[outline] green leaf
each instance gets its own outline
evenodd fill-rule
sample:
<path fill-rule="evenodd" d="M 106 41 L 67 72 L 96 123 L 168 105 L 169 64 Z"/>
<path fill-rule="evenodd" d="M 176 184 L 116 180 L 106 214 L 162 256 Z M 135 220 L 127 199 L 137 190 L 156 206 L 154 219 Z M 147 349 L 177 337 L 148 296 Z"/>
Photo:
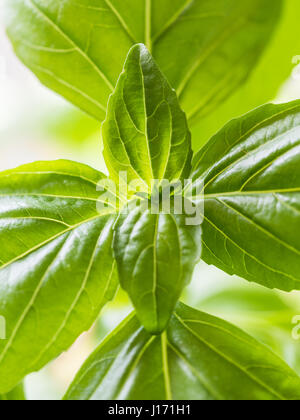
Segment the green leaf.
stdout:
<path fill-rule="evenodd" d="M 291 324 L 299 310 L 299 300 L 297 296 L 290 295 L 288 296 L 282 292 L 274 291 L 258 285 L 250 285 L 244 282 L 240 284 L 235 280 L 234 285 L 227 287 L 223 290 L 214 292 L 204 299 L 199 296 L 198 302 L 196 304 L 198 308 L 206 312 L 211 313 L 241 328 L 260 341 L 272 348 L 275 353 L 281 357 L 293 368 L 299 371 L 299 342 L 293 338 L 292 330 L 296 324 Z M 198 297 L 194 295 L 196 302 Z"/>
<path fill-rule="evenodd" d="M 108 105 L 107 117 L 102 126 L 102 132 L 104 144 L 104 157 L 111 176 L 117 183 L 121 172 L 125 170 L 128 182 L 138 181 L 145 190 L 151 190 L 153 180 L 167 179 L 171 182 L 175 180 L 183 179 L 190 173 L 192 155 L 191 144 L 191 137 L 188 129 L 185 115 L 181 110 L 175 92 L 169 85 L 144 45 L 136 45 L 129 52 L 124 69 L 119 79 L 115 92 L 110 98 Z"/>
<path fill-rule="evenodd" d="M 121 285 L 128 293 L 136 310 L 139 320 L 149 332 L 156 334 L 161 333 L 166 327 L 184 288 L 191 280 L 195 265 L 199 261 L 201 254 L 201 226 L 186 226 L 186 215 L 165 214 L 161 213 L 155 214 L 149 209 L 144 209 L 143 206 L 138 206 L 126 214 L 121 214 L 116 224 L 113 244 L 116 258 Z"/>
<path fill-rule="evenodd" d="M 98 181 L 105 178 L 102 174 L 86 166 L 65 161 L 35 163 L 0 173 L 0 240 L 2 244 L 0 251 L 0 314 L 6 319 L 7 339 L 0 341 L 0 392 L 5 393 L 12 389 L 26 374 L 39 369 L 69 347 L 82 332 L 90 328 L 105 303 L 113 297 L 117 287 L 116 269 L 112 253 L 112 226 L 115 220 L 114 209 L 110 210 L 110 214 L 100 213 L 97 204 L 100 200 L 97 190 Z"/>
<path fill-rule="evenodd" d="M 248 287 L 232 286 L 223 290 L 219 290 L 204 299 L 200 298 L 197 307 L 201 308 L 207 312 L 216 314 L 220 317 L 234 323 L 247 323 L 257 325 L 259 323 L 263 324 L 264 328 L 267 323 L 272 324 L 277 327 L 286 328 L 290 333 L 291 321 L 295 312 L 296 308 L 288 304 L 278 292 L 259 286 L 244 284 Z"/>
<path fill-rule="evenodd" d="M 211 2 L 204 0 L 104 0 L 51 0 L 7 0 L 7 20 L 8 32 L 18 56 L 39 78 L 43 83 L 98 119 L 104 120 L 108 96 L 113 90 L 129 48 L 136 43 L 144 43 L 156 59 L 163 72 L 180 96 L 181 103 L 189 118 L 194 119 L 210 111 L 226 98 L 247 78 L 267 44 L 279 18 L 282 1 L 278 0 L 218 0 Z"/>
<path fill-rule="evenodd" d="M 300 28 L 299 24 L 300 4 L 298 0 L 283 1 L 283 9 L 279 24 L 271 41 L 259 62 L 253 71 L 246 83 L 231 96 L 219 107 L 209 114 L 204 116 L 197 123 L 193 128 L 192 132 L 193 144 L 194 148 L 198 150 L 202 146 L 219 130 L 229 121 L 259 106 L 274 100 L 283 84 L 291 75 L 294 66 L 299 63 L 293 62 L 293 58 L 298 58 L 300 49 Z M 296 95 L 293 99 L 297 99 Z"/>
<path fill-rule="evenodd" d="M 0 401 L 14 401 L 12 400 L 18 401 L 22 401 L 26 400 L 23 384 L 19 384 L 18 386 L 13 389 L 13 390 L 6 394 L 0 394 Z"/>
<path fill-rule="evenodd" d="M 250 281 L 254 281 L 270 288 L 276 288 L 286 291 L 300 288 L 300 184 L 300 101 L 281 105 L 266 105 L 230 123 L 212 138 L 208 144 L 199 152 L 194 161 L 194 181 L 205 184 L 205 212 L 203 228 L 203 252 L 202 257 L 207 263 L 215 265 L 230 274 L 236 274 Z"/>
<path fill-rule="evenodd" d="M 139 324 L 136 318 L 132 315 L 103 342 L 82 367 L 65 396 L 67 400 L 144 399 L 163 400 L 167 399 L 188 400 L 300 400 L 300 378 L 281 360 L 266 347 L 234 326 L 222 320 L 179 304 L 166 333 L 158 337 L 149 335 Z"/>

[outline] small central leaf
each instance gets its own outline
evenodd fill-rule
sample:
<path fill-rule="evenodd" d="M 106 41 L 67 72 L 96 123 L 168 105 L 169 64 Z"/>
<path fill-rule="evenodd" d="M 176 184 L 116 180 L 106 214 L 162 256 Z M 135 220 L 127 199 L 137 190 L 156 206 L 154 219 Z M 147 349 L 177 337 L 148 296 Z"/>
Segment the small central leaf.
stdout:
<path fill-rule="evenodd" d="M 119 183 L 120 176 L 128 182 L 137 185 L 144 191 L 151 191 L 153 180 L 159 180 L 166 179 L 171 182 L 182 179 L 188 175 L 191 164 L 192 153 L 191 146 L 191 138 L 185 115 L 181 109 L 175 92 L 170 86 L 144 45 L 140 44 L 133 47 L 129 53 L 123 70 L 114 93 L 109 99 L 107 116 L 102 128 L 104 147 L 104 154 L 107 166 L 113 179 Z"/>
<path fill-rule="evenodd" d="M 282 4 L 287 3 L 297 16 L 297 1 L 269 0 L 220 0 L 214 1 L 202 0 L 41 0 L 1 0 L 5 4 L 7 30 L 17 55 L 46 86 L 58 93 L 99 121 L 103 121 L 108 97 L 113 90 L 130 46 L 142 42 L 147 43 L 160 67 L 180 97 L 180 103 L 193 123 L 211 113 L 240 87 L 249 76 L 266 47 L 280 18 Z M 291 56 L 299 51 L 298 42 L 298 22 L 295 17 L 294 32 L 285 27 L 281 27 L 286 52 L 279 78 L 281 83 L 287 78 Z M 269 77 L 263 77 L 263 84 L 260 95 L 266 100 L 274 96 L 278 88 L 277 79 L 279 56 L 276 48 L 276 54 L 272 61 L 276 62 L 276 73 Z M 242 106 L 254 102 L 250 98 L 240 97 Z M 259 75 L 265 76 L 268 72 Z"/>

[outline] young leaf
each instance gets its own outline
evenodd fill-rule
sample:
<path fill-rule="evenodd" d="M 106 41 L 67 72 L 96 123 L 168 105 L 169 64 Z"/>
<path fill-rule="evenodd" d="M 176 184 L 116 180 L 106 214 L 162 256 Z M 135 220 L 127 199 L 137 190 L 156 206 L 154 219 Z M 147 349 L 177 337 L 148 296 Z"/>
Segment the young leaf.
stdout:
<path fill-rule="evenodd" d="M 116 225 L 113 244 L 121 285 L 128 293 L 135 307 L 139 320 L 148 331 L 155 334 L 160 333 L 166 328 L 176 304 L 179 299 L 183 289 L 190 281 L 196 264 L 199 260 L 201 255 L 201 226 L 186 226 L 186 215 L 162 214 L 164 213 L 154 214 L 148 209 L 146 210 L 138 206 L 127 214 L 121 214 Z"/>
<path fill-rule="evenodd" d="M 139 324 L 136 318 L 132 315 L 104 341 L 85 363 L 71 385 L 65 397 L 66 400 L 106 400 L 121 399 L 138 400 L 142 399 L 165 400 L 194 400 L 300 400 L 300 378 L 281 360 L 267 348 L 237 328 L 222 320 L 179 304 L 166 333 L 158 337 L 149 335 Z"/>
<path fill-rule="evenodd" d="M 29 164 L 0 174 L 0 240 L 2 245 L 0 249 L 0 313 L 6 320 L 6 340 L 0 340 L 0 393 L 5 393 L 11 390 L 26 374 L 39 369 L 69 347 L 82 332 L 90 328 L 105 303 L 113 297 L 117 287 L 115 264 L 112 253 L 112 227 L 115 217 L 113 207 L 108 214 L 99 212 L 97 208 L 100 193 L 96 191 L 97 182 L 105 176 L 87 166 L 66 161 L 58 161 Z"/>
<path fill-rule="evenodd" d="M 300 289 L 300 239 L 299 235 L 300 223 L 300 100 L 289 104 L 264 106 L 230 123 L 212 138 L 205 148 L 199 152 L 194 161 L 193 177 L 196 182 L 205 182 L 205 212 L 203 228 L 203 258 L 208 264 L 213 264 L 231 274 L 236 274 L 248 280 L 256 282 L 268 287 L 289 291 L 293 289 Z"/>
<path fill-rule="evenodd" d="M 104 144 L 104 157 L 111 176 L 118 182 L 121 171 L 126 172 L 128 182 L 137 181 L 146 191 L 151 189 L 153 180 L 166 179 L 171 182 L 175 180 L 184 179 L 190 172 L 192 155 L 190 134 L 187 125 L 185 114 L 181 110 L 176 95 L 160 71 L 147 49 L 144 45 L 136 45 L 129 52 L 124 69 L 119 79 L 115 92 L 110 98 L 108 105 L 107 116 L 102 127 L 102 132 Z"/>
<path fill-rule="evenodd" d="M 0 394 L 0 401 L 22 401 L 26 400 L 23 384 L 19 384 L 19 385 L 9 392 L 10 393 L 4 394 Z"/>
<path fill-rule="evenodd" d="M 279 17 L 282 0 L 219 0 L 215 1 L 199 0 L 108 0 L 6 0 L 8 33 L 18 56 L 38 77 L 43 83 L 101 121 L 104 119 L 108 96 L 113 90 L 129 48 L 136 43 L 144 43 L 156 59 L 163 72 L 180 95 L 181 103 L 189 118 L 194 119 L 214 108 L 231 94 L 248 76 L 264 50 L 277 23 Z"/>

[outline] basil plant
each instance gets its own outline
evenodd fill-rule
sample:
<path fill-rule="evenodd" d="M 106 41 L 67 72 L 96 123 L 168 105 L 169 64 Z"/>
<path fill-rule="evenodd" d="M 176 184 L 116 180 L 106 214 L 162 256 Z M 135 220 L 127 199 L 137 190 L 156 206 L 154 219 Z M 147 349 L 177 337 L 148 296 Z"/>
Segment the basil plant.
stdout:
<path fill-rule="evenodd" d="M 65 400 L 147 399 L 160 400 L 300 400 L 300 377 L 267 347 L 230 323 L 187 306 L 180 302 L 183 290 L 190 282 L 200 259 L 228 273 L 265 286 L 289 292 L 300 288 L 300 101 L 277 105 L 265 105 L 228 123 L 195 153 L 191 144 L 201 143 L 201 132 L 194 129 L 198 121 L 210 114 L 249 77 L 269 41 L 281 15 L 281 0 L 114 0 L 8 0 L 6 8 L 7 30 L 17 55 L 45 84 L 102 123 L 103 150 L 108 176 L 88 166 L 65 160 L 32 163 L 0 173 L 0 315 L 6 319 L 7 340 L 0 340 L 0 393 L 4 397 L 23 394 L 20 385 L 26 375 L 40 369 L 70 347 L 82 332 L 90 328 L 107 302 L 114 298 L 119 285 L 128 293 L 134 311 L 100 345 L 81 368 L 65 395 Z"/>

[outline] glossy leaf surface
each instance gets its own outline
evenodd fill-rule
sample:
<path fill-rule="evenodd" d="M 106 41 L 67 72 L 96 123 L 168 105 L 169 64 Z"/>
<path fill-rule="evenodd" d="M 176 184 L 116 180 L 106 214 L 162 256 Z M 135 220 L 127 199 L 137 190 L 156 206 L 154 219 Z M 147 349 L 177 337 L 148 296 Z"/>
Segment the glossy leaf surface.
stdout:
<path fill-rule="evenodd" d="M 299 75 L 300 27 L 298 23 L 300 14 L 300 2 L 296 0 L 283 1 L 283 8 L 279 23 L 276 28 L 274 36 L 247 81 L 232 95 L 227 98 L 221 106 L 201 118 L 192 128 L 192 133 L 193 145 L 196 151 L 202 146 L 219 130 L 229 121 L 244 114 L 257 107 L 272 101 L 279 96 L 283 100 L 299 99 L 299 92 L 297 92 L 297 80 L 299 80 Z M 285 82 L 289 80 L 293 73 L 294 80 L 294 86 L 284 85 Z"/>
<path fill-rule="evenodd" d="M 26 400 L 23 384 L 20 384 L 7 394 L 0 394 L 0 401 L 22 401 Z"/>
<path fill-rule="evenodd" d="M 102 132 L 104 144 L 104 157 L 111 176 L 117 183 L 121 172 L 126 172 L 127 182 L 138 182 L 146 191 L 151 189 L 154 180 L 166 179 L 170 182 L 186 178 L 190 171 L 192 155 L 191 144 L 191 137 L 187 125 L 186 117 L 180 108 L 175 92 L 162 74 L 145 46 L 141 44 L 132 48 L 129 53 L 115 91 L 109 101 L 106 119 L 102 127 Z"/>
<path fill-rule="evenodd" d="M 213 264 L 231 274 L 236 274 L 248 280 L 256 282 L 268 287 L 287 291 L 300 288 L 300 240 L 299 235 L 300 221 L 300 102 L 287 103 L 289 104 L 264 106 L 230 123 L 212 138 L 194 159 L 194 182 L 205 182 L 205 211 L 203 229 L 203 252 L 202 257 L 208 264 Z"/>
<path fill-rule="evenodd" d="M 180 96 L 181 103 L 189 118 L 193 120 L 214 108 L 238 87 L 250 73 L 268 42 L 279 17 L 282 1 L 278 0 L 244 0 L 240 2 L 232 0 L 157 0 L 55 0 L 7 0 L 7 20 L 8 32 L 18 56 L 39 78 L 46 85 L 101 121 L 104 119 L 108 96 L 112 92 L 129 48 L 135 43 L 145 43 L 156 59 L 161 69 Z"/>
<path fill-rule="evenodd" d="M 73 382 L 65 398 L 69 400 L 142 399 L 162 400 L 166 399 L 229 400 L 298 400 L 300 396 L 300 379 L 292 370 L 266 347 L 237 328 L 226 322 L 183 305 L 179 304 L 166 333 L 158 337 L 151 336 L 140 327 L 136 318 L 131 316 L 115 331 L 107 338 L 86 362 Z"/>
<path fill-rule="evenodd" d="M 187 226 L 185 215 L 163 214 L 164 213 L 155 214 L 138 206 L 126 214 L 121 214 L 115 227 L 114 248 L 121 285 L 128 293 L 133 303 L 140 321 L 148 331 L 155 334 L 160 333 L 166 328 L 176 304 L 180 297 L 183 289 L 191 280 L 195 265 L 199 261 L 201 254 L 201 225 Z"/>
<path fill-rule="evenodd" d="M 0 238 L 2 245 L 0 251 L 0 314 L 6 318 L 7 340 L 0 340 L 0 393 L 9 392 L 26 374 L 39 369 L 69 347 L 82 332 L 90 328 L 105 303 L 113 297 L 117 286 L 115 264 L 112 253 L 112 227 L 115 215 L 99 213 L 96 205 L 99 199 L 96 189 L 97 182 L 104 177 L 101 173 L 83 165 L 65 161 L 33 163 L 0 174 Z"/>

